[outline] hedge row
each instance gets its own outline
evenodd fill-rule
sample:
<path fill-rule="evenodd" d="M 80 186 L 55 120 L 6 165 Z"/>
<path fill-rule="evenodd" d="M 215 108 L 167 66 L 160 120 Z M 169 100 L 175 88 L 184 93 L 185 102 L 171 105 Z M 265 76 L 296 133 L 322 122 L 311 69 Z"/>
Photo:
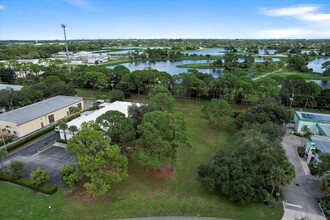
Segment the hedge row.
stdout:
<path fill-rule="evenodd" d="M 34 134 L 28 136 L 13 143 L 6 146 L 8 152 L 10 152 L 29 142 L 51 131 L 55 129 L 56 124 L 54 124 L 44 129 L 34 133 Z"/>
<path fill-rule="evenodd" d="M 57 142 L 67 144 L 67 140 L 64 140 L 60 138 L 57 138 L 56 142 L 57 140 Z"/>
<path fill-rule="evenodd" d="M 0 172 L 0 180 L 1 180 L 17 184 L 31 189 L 37 191 L 50 195 L 54 194 L 57 190 L 57 186 L 55 184 L 47 183 L 46 183 L 39 187 L 37 187 L 33 184 L 31 179 L 27 177 L 22 177 L 18 179 L 13 179 L 11 175 L 8 173 L 6 173 Z"/>
<path fill-rule="evenodd" d="M 305 148 L 301 147 L 302 146 L 298 146 L 297 150 L 299 157 L 303 158 L 305 155 Z"/>

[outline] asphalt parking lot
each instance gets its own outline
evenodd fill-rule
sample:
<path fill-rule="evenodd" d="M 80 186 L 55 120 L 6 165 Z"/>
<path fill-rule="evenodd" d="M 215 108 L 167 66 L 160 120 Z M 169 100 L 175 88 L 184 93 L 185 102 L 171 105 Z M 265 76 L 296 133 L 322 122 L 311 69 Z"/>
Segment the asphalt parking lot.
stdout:
<path fill-rule="evenodd" d="M 23 176 L 24 175 L 28 176 L 30 172 L 38 167 L 44 169 L 49 172 L 50 178 L 50 182 L 51 182 L 59 186 L 65 185 L 61 177 L 60 170 L 63 165 L 71 163 L 77 164 L 76 159 L 71 153 L 66 152 L 65 148 L 56 146 L 52 146 L 46 150 L 42 152 L 38 153 L 38 149 L 39 150 L 46 145 L 55 141 L 58 136 L 58 133 L 55 133 L 41 139 L 10 155 L 4 160 L 4 166 L 8 166 L 12 160 L 17 160 L 25 162 L 25 167 L 23 172 Z"/>

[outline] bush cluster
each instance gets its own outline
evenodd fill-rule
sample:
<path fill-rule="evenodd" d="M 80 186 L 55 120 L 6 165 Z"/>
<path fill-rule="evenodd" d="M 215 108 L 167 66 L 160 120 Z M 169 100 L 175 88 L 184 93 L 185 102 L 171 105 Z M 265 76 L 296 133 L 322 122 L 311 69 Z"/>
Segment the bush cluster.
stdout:
<path fill-rule="evenodd" d="M 36 186 L 33 182 L 31 178 L 26 177 L 22 177 L 17 179 L 13 178 L 13 177 L 10 173 L 6 172 L 5 173 L 1 172 L 0 173 L 0 180 L 1 180 L 17 184 L 31 189 L 36 191 L 44 193 L 50 195 L 54 194 L 57 190 L 57 186 L 55 184 L 47 183 L 44 184 L 40 186 Z"/>
<path fill-rule="evenodd" d="M 299 157 L 303 158 L 305 155 L 305 148 L 304 148 L 300 146 L 299 147 L 298 145 L 297 150 Z"/>

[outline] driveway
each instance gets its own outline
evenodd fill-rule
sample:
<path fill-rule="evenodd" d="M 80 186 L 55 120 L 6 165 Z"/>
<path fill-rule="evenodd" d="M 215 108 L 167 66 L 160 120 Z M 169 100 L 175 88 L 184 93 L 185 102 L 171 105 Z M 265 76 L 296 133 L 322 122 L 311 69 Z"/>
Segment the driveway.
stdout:
<path fill-rule="evenodd" d="M 282 142 L 284 148 L 287 156 L 289 160 L 294 166 L 296 172 L 296 176 L 292 183 L 284 187 L 283 190 L 285 194 L 285 199 L 284 206 L 285 204 L 285 209 L 294 210 L 299 212 L 303 212 L 311 214 L 323 216 L 323 214 L 319 206 L 318 202 L 322 195 L 320 188 L 320 179 L 314 177 L 310 175 L 306 175 L 296 150 L 297 146 L 301 144 L 302 138 L 292 135 L 291 135 L 288 130 Z"/>
<path fill-rule="evenodd" d="M 12 160 L 18 160 L 24 162 L 25 165 L 23 173 L 24 176 L 28 176 L 30 172 L 38 167 L 45 169 L 49 173 L 50 177 L 50 182 L 60 186 L 64 185 L 61 175 L 60 171 L 61 167 L 65 164 L 72 163 L 76 164 L 76 158 L 71 154 L 66 152 L 65 148 L 56 146 L 52 146 L 46 150 L 42 152 L 38 153 L 41 148 L 55 141 L 59 137 L 59 133 L 54 133 L 39 140 L 14 153 L 9 155 L 4 161 L 4 166 L 8 166 Z"/>

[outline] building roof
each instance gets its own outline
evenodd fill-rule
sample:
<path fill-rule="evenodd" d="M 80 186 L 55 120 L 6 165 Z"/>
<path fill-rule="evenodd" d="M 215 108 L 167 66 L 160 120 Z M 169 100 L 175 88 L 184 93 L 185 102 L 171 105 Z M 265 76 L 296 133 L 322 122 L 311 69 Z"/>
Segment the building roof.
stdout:
<path fill-rule="evenodd" d="M 4 113 L 0 115 L 0 121 L 5 121 L 15 123 L 16 125 L 20 125 L 30 121 L 37 118 L 41 117 L 78 102 L 84 100 L 80 97 L 70 96 L 56 96 L 27 106 L 20 108 Z"/>
<path fill-rule="evenodd" d="M 315 143 L 316 147 L 323 153 L 330 154 L 330 138 L 325 136 L 320 136 L 316 135 L 312 137 L 312 142 Z"/>
<path fill-rule="evenodd" d="M 322 133 L 322 135 L 330 137 L 330 124 L 317 124 L 317 125 L 320 129 Z"/>
<path fill-rule="evenodd" d="M 309 121 L 325 123 L 330 123 L 330 115 L 328 114 L 313 113 L 309 112 L 301 112 L 297 111 L 296 113 L 298 116 L 300 120 Z"/>
<path fill-rule="evenodd" d="M 67 123 L 68 127 L 72 126 L 76 126 L 79 130 L 83 122 L 95 121 L 97 118 L 108 111 L 112 110 L 116 110 L 123 113 L 127 118 L 128 114 L 128 107 L 132 105 L 134 103 L 130 102 L 116 101 L 117 102 L 109 103 L 103 103 L 102 106 L 105 106 L 99 110 L 97 110 L 92 113 L 87 115 L 83 115 Z M 139 103 L 136 104 L 140 105 Z"/>
<path fill-rule="evenodd" d="M 22 86 L 14 85 L 4 84 L 0 84 L 0 90 L 7 89 L 12 89 L 18 91 L 22 89 L 24 87 Z"/>

